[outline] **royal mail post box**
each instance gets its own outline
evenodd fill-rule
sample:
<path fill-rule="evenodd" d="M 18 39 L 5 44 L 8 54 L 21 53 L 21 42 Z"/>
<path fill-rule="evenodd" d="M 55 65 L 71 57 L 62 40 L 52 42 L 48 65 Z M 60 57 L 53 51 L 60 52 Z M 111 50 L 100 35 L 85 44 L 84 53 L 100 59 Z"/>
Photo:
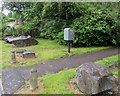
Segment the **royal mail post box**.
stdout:
<path fill-rule="evenodd" d="M 64 40 L 74 40 L 75 35 L 74 34 L 74 30 L 71 28 L 65 28 L 64 31 Z"/>

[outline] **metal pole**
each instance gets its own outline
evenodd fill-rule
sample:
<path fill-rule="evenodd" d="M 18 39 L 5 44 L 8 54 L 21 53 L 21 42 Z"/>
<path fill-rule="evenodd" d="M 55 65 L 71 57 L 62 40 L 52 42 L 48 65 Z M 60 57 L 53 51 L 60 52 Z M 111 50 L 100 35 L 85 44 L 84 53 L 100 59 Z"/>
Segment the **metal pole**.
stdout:
<path fill-rule="evenodd" d="M 68 40 L 68 53 L 70 53 L 70 40 Z"/>

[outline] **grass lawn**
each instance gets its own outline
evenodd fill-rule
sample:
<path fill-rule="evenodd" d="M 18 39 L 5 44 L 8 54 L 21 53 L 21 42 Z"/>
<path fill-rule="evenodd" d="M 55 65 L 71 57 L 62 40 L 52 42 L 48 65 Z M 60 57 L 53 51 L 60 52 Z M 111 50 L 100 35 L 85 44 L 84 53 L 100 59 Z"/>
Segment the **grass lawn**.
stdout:
<path fill-rule="evenodd" d="M 120 74 L 120 69 L 118 69 L 118 65 L 120 62 L 120 58 L 119 60 L 120 54 L 117 55 L 113 56 L 106 58 L 105 58 L 101 60 L 96 62 L 97 63 L 101 64 L 102 65 L 107 67 L 115 65 L 117 65 L 117 66 L 112 68 L 111 70 L 114 76 L 117 78 L 118 74 L 120 75 L 119 72 Z"/>
<path fill-rule="evenodd" d="M 0 46 L 2 50 L 0 51 L 1 53 L 0 52 L 1 62 L 2 60 L 0 67 L 0 68 L 15 67 L 20 67 L 29 66 L 42 63 L 46 62 L 46 61 L 55 59 L 62 58 L 64 57 L 73 55 L 78 54 L 82 54 L 88 52 L 104 49 L 109 48 L 111 47 L 85 47 L 75 48 L 71 48 L 71 54 L 67 54 L 65 53 L 67 50 L 67 46 L 60 45 L 55 42 L 56 41 L 51 40 L 41 39 L 37 39 L 39 43 L 38 45 L 31 46 L 27 47 L 15 48 L 10 47 L 14 45 L 13 44 L 9 44 L 5 42 L 0 40 Z M 7 63 L 10 62 L 11 59 L 9 55 L 10 54 L 10 50 L 15 50 L 17 49 L 22 49 L 31 50 L 35 51 L 36 57 L 37 58 L 29 59 L 24 59 L 20 57 L 17 56 L 17 59 L 19 63 L 17 64 L 12 64 L 14 65 Z"/>
<path fill-rule="evenodd" d="M 75 78 L 76 73 L 76 69 L 78 68 L 73 68 L 75 69 L 67 69 L 69 70 L 65 69 L 64 71 L 60 71 L 59 73 L 51 74 L 49 74 L 39 78 L 40 81 L 44 83 L 44 91 L 41 93 L 39 94 L 73 94 L 73 92 L 71 92 L 71 91 L 67 89 L 68 83 L 70 79 Z M 120 54 L 118 55 L 117 55 L 105 58 L 103 60 L 97 61 L 95 62 L 101 64 L 105 66 L 107 65 L 105 64 L 109 64 L 108 63 L 113 65 L 114 64 L 118 63 L 119 62 L 120 64 L 120 59 L 118 62 L 118 56 L 120 56 Z M 117 77 L 118 75 L 118 70 L 117 68 L 113 70 L 111 70 L 114 76 Z"/>

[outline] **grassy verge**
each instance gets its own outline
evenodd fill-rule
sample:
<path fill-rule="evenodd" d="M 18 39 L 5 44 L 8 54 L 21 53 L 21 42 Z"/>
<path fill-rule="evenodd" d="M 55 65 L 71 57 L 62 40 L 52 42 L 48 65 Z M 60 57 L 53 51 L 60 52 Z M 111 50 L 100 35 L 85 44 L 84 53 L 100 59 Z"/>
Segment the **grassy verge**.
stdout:
<path fill-rule="evenodd" d="M 46 61 L 55 59 L 62 58 L 64 57 L 73 55 L 78 54 L 82 54 L 88 52 L 99 50 L 105 49 L 107 48 L 111 48 L 109 47 L 85 47 L 75 48 L 71 48 L 71 54 L 67 55 L 69 54 L 65 54 L 65 53 L 67 50 L 67 46 L 60 45 L 56 43 L 56 42 L 52 40 L 38 39 L 37 39 L 39 43 L 38 45 L 26 47 L 18 48 L 14 48 L 10 47 L 14 45 L 10 44 L 9 44 L 3 41 L 0 41 L 0 46 L 2 46 L 2 50 L 0 54 L 1 58 L 2 56 L 2 61 L 0 67 L 0 68 L 15 67 L 20 67 L 29 66 L 42 63 L 46 62 Z M 17 57 L 17 60 L 20 62 L 17 64 L 12 64 L 14 65 L 7 64 L 10 60 L 11 59 L 9 55 L 10 54 L 10 50 L 15 50 L 18 49 L 22 49 L 31 50 L 35 51 L 35 53 L 37 57 L 38 58 L 28 59 L 23 59 L 19 57 Z"/>
<path fill-rule="evenodd" d="M 68 70 L 67 69 L 58 73 L 54 74 L 50 74 L 42 77 L 40 79 L 44 84 L 44 91 L 41 93 L 39 94 L 74 94 L 66 88 L 70 79 L 74 77 L 75 77 L 76 69 L 77 68 Z"/>
<path fill-rule="evenodd" d="M 41 77 L 38 79 L 44 83 L 44 91 L 41 93 L 39 94 L 74 94 L 69 90 L 67 89 L 68 81 L 72 78 L 74 78 L 76 74 L 76 69 L 78 68 L 73 68 L 75 69 L 68 69 L 70 70 L 65 69 L 65 70 L 58 73 L 46 75 L 42 77 Z M 117 55 L 105 58 L 102 60 L 95 62 L 101 64 L 105 66 L 109 63 L 110 64 L 114 64 L 119 62 L 120 64 L 120 59 L 118 62 L 118 56 L 120 56 L 120 54 L 118 55 Z M 114 76 L 117 77 L 118 75 L 118 69 L 113 69 L 115 70 L 111 70 Z"/>
<path fill-rule="evenodd" d="M 120 54 L 117 55 L 113 56 L 106 58 L 105 58 L 101 60 L 96 62 L 97 63 L 98 63 L 104 66 L 109 68 L 111 66 L 115 66 L 113 65 L 117 64 L 117 66 L 112 68 L 111 70 L 114 76 L 117 78 L 118 74 L 120 75 L 119 72 L 120 74 L 120 69 L 118 69 L 119 64 L 118 66 L 119 62 L 120 64 L 120 58 L 119 60 Z"/>

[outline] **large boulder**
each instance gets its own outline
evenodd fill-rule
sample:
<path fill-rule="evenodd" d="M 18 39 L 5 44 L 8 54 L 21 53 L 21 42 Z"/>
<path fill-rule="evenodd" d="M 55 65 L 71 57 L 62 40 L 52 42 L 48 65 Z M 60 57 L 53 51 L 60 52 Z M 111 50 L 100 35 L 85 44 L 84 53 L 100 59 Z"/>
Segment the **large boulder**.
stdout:
<path fill-rule="evenodd" d="M 94 63 L 90 62 L 92 63 L 87 63 L 83 64 L 78 68 L 76 76 L 76 82 L 78 87 L 80 91 L 86 94 L 97 94 L 101 92 L 109 90 L 113 88 L 117 87 L 118 83 L 115 78 L 114 78 L 112 74 L 108 69 L 103 66 L 99 64 Z"/>
<path fill-rule="evenodd" d="M 37 41 L 30 36 L 22 36 L 18 37 L 9 37 L 2 39 L 5 41 L 9 43 L 11 43 L 18 47 L 23 47 L 27 46 L 36 45 L 38 44 L 38 41 Z"/>

